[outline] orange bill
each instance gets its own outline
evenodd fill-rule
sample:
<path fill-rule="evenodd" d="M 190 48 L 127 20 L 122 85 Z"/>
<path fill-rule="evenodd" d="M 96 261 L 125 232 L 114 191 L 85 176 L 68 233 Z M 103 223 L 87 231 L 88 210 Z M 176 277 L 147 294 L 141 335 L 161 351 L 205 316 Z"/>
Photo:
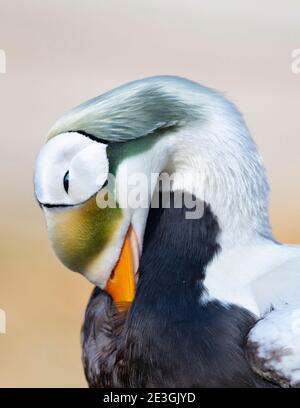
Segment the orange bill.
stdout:
<path fill-rule="evenodd" d="M 138 247 L 136 235 L 132 227 L 130 227 L 126 235 L 120 255 L 119 259 L 107 283 L 106 289 L 120 309 L 122 308 L 122 304 L 132 302 L 135 292 L 135 276 L 137 269 L 137 261 L 138 253 L 137 249 Z"/>

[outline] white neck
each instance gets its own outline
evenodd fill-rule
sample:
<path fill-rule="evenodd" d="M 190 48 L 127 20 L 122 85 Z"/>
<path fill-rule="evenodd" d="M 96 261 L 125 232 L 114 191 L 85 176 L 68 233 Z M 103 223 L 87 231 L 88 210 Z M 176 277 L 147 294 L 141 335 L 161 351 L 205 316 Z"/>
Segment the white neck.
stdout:
<path fill-rule="evenodd" d="M 254 236 L 261 235 L 265 237 L 272 237 L 268 216 L 268 184 L 261 158 L 244 122 L 243 118 L 232 104 L 218 94 L 206 95 L 202 96 L 206 105 L 205 117 L 189 127 L 187 126 L 176 132 L 170 132 L 162 136 L 150 151 L 135 158 L 134 168 L 139 163 L 139 171 L 161 172 L 165 171 L 182 175 L 191 173 L 195 175 L 192 180 L 190 191 L 210 205 L 213 212 L 217 217 L 221 230 L 220 240 L 222 245 L 230 246 L 247 242 Z M 140 224 L 138 228 L 141 242 L 147 215 L 147 210 L 136 211 L 133 218 Z M 181 178 L 175 179 L 174 189 L 182 189 Z"/>

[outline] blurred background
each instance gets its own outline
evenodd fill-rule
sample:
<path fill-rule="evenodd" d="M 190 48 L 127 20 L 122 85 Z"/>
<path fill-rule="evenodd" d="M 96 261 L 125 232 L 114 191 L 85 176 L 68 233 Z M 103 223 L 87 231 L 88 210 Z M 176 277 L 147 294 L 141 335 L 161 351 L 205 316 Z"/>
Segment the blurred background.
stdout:
<path fill-rule="evenodd" d="M 0 74 L 1 155 L 0 166 L 1 175 L 0 306 L 7 313 L 7 334 L 0 336 L 0 387 L 86 387 L 80 360 L 80 328 L 85 306 L 92 287 L 84 278 L 65 269 L 54 256 L 50 248 L 42 214 L 34 199 L 32 181 L 34 159 L 43 143 L 48 129 L 64 111 L 85 100 L 130 80 L 161 74 L 181 75 L 222 91 L 235 102 L 243 113 L 264 158 L 271 186 L 271 220 L 276 238 L 290 242 L 300 242 L 300 193 L 299 184 L 300 162 L 300 75 L 292 72 L 292 51 L 300 47 L 300 2 L 296 0 L 260 0 L 245 2 L 234 0 L 109 0 L 25 0 L 0 0 L 0 48 L 6 52 L 6 74 Z"/>

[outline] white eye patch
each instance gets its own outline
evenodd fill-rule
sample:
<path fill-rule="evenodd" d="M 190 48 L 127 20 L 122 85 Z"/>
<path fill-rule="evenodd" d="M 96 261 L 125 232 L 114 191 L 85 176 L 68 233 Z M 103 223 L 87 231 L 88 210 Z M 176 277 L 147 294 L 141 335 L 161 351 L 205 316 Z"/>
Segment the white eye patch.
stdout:
<path fill-rule="evenodd" d="M 77 154 L 71 161 L 69 169 L 69 196 L 75 201 L 81 201 L 90 197 L 101 188 L 107 179 L 108 173 L 108 162 L 106 154 L 106 145 L 94 141 L 93 143 Z"/>
<path fill-rule="evenodd" d="M 37 198 L 42 204 L 55 205 L 75 205 L 83 202 L 99 191 L 107 179 L 109 166 L 106 151 L 107 145 L 92 140 L 85 136 L 75 132 L 61 134 L 48 141 L 41 150 L 36 161 L 34 176 L 34 181 L 35 191 Z M 64 186 L 64 179 L 67 172 L 69 172 L 69 187 L 67 192 Z"/>

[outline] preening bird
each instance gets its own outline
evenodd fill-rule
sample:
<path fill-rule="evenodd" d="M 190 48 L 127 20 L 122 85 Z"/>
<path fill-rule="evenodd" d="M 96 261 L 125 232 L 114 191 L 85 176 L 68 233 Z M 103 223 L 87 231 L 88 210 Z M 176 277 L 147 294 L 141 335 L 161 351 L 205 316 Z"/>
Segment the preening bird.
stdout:
<path fill-rule="evenodd" d="M 184 78 L 161 76 L 131 82 L 80 105 L 66 114 L 54 124 L 36 162 L 34 179 L 36 196 L 45 214 L 50 240 L 59 259 L 70 269 L 81 273 L 96 286 L 88 305 L 82 330 L 83 363 L 87 380 L 91 387 L 119 386 L 146 387 L 153 386 L 250 387 L 296 386 L 300 384 L 300 246 L 279 243 L 273 238 L 268 218 L 268 185 L 262 160 L 241 115 L 233 104 L 219 93 Z M 171 176 L 171 183 L 163 185 L 160 178 L 164 174 Z M 202 216 L 194 216 L 200 207 Z M 152 206 L 154 195 L 158 204 Z"/>

